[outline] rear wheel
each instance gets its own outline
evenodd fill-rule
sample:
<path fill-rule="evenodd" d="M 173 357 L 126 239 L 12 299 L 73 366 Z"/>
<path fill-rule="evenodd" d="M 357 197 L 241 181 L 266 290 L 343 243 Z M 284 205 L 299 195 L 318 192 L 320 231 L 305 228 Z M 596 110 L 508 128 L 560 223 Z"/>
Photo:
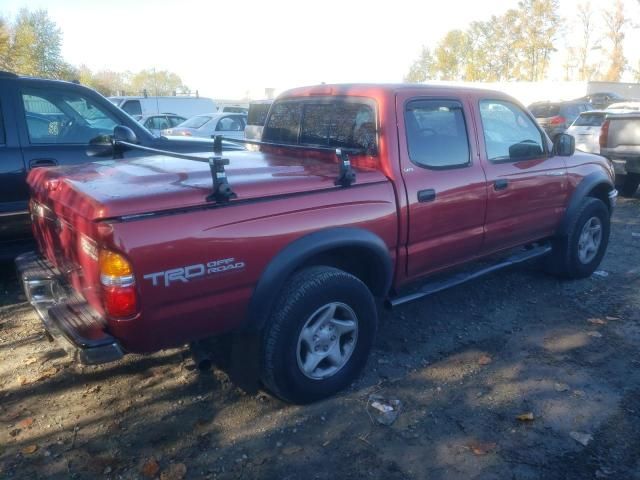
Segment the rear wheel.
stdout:
<path fill-rule="evenodd" d="M 367 287 L 357 277 L 335 268 L 319 266 L 308 268 L 297 273 L 289 280 L 277 302 L 264 333 L 263 342 L 262 381 L 271 391 L 284 400 L 295 403 L 306 403 L 330 396 L 348 386 L 358 375 L 365 364 L 373 342 L 377 323 L 377 313 L 373 298 Z"/>
<path fill-rule="evenodd" d="M 552 255 L 546 259 L 547 270 L 555 274 L 570 278 L 582 278 L 590 276 L 598 267 L 606 251 L 610 230 L 610 213 L 604 203 L 598 199 L 587 196 L 583 201 L 578 209 L 570 220 L 569 227 L 567 234 L 554 240 Z"/>
<path fill-rule="evenodd" d="M 640 174 L 634 173 L 629 173 L 624 176 L 624 179 L 620 189 L 620 194 L 625 197 L 630 197 L 634 196 L 637 190 L 640 185 Z"/>

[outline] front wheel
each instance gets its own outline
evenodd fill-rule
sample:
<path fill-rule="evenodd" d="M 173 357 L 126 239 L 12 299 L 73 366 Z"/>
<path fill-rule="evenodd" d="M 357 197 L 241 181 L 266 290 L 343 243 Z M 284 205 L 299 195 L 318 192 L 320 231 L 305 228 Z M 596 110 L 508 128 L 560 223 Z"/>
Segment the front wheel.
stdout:
<path fill-rule="evenodd" d="M 586 197 L 570 220 L 569 228 L 566 236 L 559 237 L 554 240 L 552 255 L 546 261 L 547 271 L 569 278 L 582 278 L 590 276 L 598 267 L 606 251 L 610 230 L 610 212 L 602 201 L 596 198 Z"/>
<path fill-rule="evenodd" d="M 332 267 L 318 266 L 305 269 L 293 275 L 284 288 L 277 302 L 264 332 L 263 343 L 262 380 L 266 387 L 283 400 L 295 403 L 307 403 L 330 396 L 348 386 L 358 375 L 364 366 L 372 346 L 377 324 L 377 314 L 374 300 L 367 286 L 355 276 Z"/>

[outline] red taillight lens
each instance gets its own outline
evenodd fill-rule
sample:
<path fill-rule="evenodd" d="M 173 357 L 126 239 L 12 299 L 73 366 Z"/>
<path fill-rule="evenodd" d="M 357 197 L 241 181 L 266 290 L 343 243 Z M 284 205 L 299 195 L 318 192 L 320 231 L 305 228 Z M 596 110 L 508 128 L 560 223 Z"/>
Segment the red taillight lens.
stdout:
<path fill-rule="evenodd" d="M 610 120 L 605 120 L 605 121 L 601 127 L 601 129 L 599 137 L 599 144 L 601 148 L 605 148 L 607 145 L 608 133 L 610 122 Z"/>
<path fill-rule="evenodd" d="M 137 295 L 135 288 L 135 280 L 132 267 L 128 260 L 121 254 L 107 250 L 101 250 L 99 255 L 100 275 L 100 280 L 102 285 L 103 301 L 106 313 L 113 318 L 128 318 L 133 316 L 138 312 Z"/>
<path fill-rule="evenodd" d="M 137 312 L 137 295 L 134 286 L 121 287 L 115 286 L 103 286 L 103 297 L 105 309 L 110 316 L 116 318 L 126 318 L 134 316 Z"/>
<path fill-rule="evenodd" d="M 549 123 L 553 125 L 556 125 L 561 124 L 566 122 L 566 118 L 561 116 L 555 116 L 554 118 L 553 116 Z"/>

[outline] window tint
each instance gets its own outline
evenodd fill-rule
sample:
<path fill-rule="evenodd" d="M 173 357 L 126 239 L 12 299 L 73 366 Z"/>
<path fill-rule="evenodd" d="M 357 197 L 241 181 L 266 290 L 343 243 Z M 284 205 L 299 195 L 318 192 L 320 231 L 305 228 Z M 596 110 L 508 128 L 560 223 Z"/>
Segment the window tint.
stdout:
<path fill-rule="evenodd" d="M 580 112 L 579 108 L 577 104 L 570 104 L 566 106 L 566 111 L 565 113 L 569 120 L 572 121 L 578 116 Z"/>
<path fill-rule="evenodd" d="M 201 116 L 196 116 L 189 119 L 184 122 L 181 127 L 198 129 L 203 126 L 213 118 L 210 116 L 199 115 Z"/>
<path fill-rule="evenodd" d="M 250 125 L 264 126 L 269 109 L 271 105 L 270 103 L 264 103 L 260 104 L 250 104 L 249 109 L 248 115 L 247 124 Z"/>
<path fill-rule="evenodd" d="M 480 105 L 480 111 L 485 141 L 487 157 L 490 161 L 515 161 L 533 158 L 541 156 L 544 152 L 543 136 L 529 116 L 517 106 L 509 102 L 494 100 L 481 100 Z"/>
<path fill-rule="evenodd" d="M 536 118 L 546 118 L 555 116 L 559 115 L 560 111 L 560 104 L 545 103 L 543 104 L 534 104 L 529 107 L 531 114 Z"/>
<path fill-rule="evenodd" d="M 142 111 L 140 101 L 136 100 L 128 100 L 123 104 L 121 108 L 131 116 L 142 115 Z"/>
<path fill-rule="evenodd" d="M 231 131 L 233 132 L 242 131 L 244 127 L 241 118 L 237 117 L 222 117 L 218 122 L 216 127 L 216 131 Z"/>
<path fill-rule="evenodd" d="M 405 120 L 408 148 L 410 159 L 415 163 L 422 166 L 433 168 L 443 168 L 467 165 L 470 159 L 468 137 L 461 103 L 457 101 L 443 100 L 416 100 L 408 103 L 405 112 Z"/>
<path fill-rule="evenodd" d="M 6 141 L 4 125 L 2 110 L 1 105 L 0 106 L 0 144 L 3 145 L 7 142 Z"/>
<path fill-rule="evenodd" d="M 186 120 L 184 117 L 174 116 L 170 116 L 169 118 L 168 116 L 170 127 L 173 127 L 178 125 L 182 123 Z"/>
<path fill-rule="evenodd" d="M 578 117 L 573 125 L 576 126 L 594 126 L 598 127 L 602 125 L 604 121 L 605 114 L 601 113 L 583 113 Z"/>
<path fill-rule="evenodd" d="M 285 102 L 277 102 L 273 105 L 262 139 L 270 142 L 341 148 L 351 148 L 365 151 L 369 154 L 375 154 L 376 142 L 376 127 L 374 110 L 371 105 L 360 102 L 351 102 L 338 99 Z"/>
<path fill-rule="evenodd" d="M 86 144 L 92 139 L 100 135 L 111 134 L 114 128 L 119 122 L 109 113 L 89 99 L 77 93 L 51 89 L 42 90 L 38 89 L 26 89 L 22 92 L 22 96 L 30 142 L 37 144 L 53 143 L 64 144 Z"/>
<path fill-rule="evenodd" d="M 302 106 L 302 102 L 276 102 L 272 107 L 268 122 L 265 126 L 263 134 L 263 140 L 277 143 L 298 144 L 298 132 L 300 124 Z"/>
<path fill-rule="evenodd" d="M 165 116 L 155 116 L 147 119 L 144 126 L 150 129 L 154 129 L 161 130 L 169 128 L 169 123 Z"/>

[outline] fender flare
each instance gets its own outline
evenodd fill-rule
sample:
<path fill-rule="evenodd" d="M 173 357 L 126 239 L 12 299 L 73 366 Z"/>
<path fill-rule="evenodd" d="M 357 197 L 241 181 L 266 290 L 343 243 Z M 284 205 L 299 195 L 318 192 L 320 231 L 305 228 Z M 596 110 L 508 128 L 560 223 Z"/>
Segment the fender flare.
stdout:
<path fill-rule="evenodd" d="M 580 205 L 592 190 L 600 185 L 606 185 L 609 192 L 615 188 L 609 177 L 602 171 L 597 171 L 589 174 L 583 178 L 576 188 L 572 195 L 559 228 L 558 233 L 561 235 L 567 235 L 571 220 L 578 210 Z"/>
<path fill-rule="evenodd" d="M 249 302 L 248 311 L 248 318 L 244 328 L 250 332 L 257 332 L 264 326 L 275 302 L 286 281 L 292 273 L 307 261 L 317 255 L 337 248 L 348 247 L 357 247 L 367 251 L 373 263 L 376 274 L 376 279 L 371 289 L 374 296 L 382 297 L 387 294 L 391 286 L 393 271 L 393 266 L 388 247 L 380 237 L 370 231 L 359 228 L 343 227 L 337 227 L 314 232 L 297 239 L 278 252 L 265 268 L 258 281 Z"/>

